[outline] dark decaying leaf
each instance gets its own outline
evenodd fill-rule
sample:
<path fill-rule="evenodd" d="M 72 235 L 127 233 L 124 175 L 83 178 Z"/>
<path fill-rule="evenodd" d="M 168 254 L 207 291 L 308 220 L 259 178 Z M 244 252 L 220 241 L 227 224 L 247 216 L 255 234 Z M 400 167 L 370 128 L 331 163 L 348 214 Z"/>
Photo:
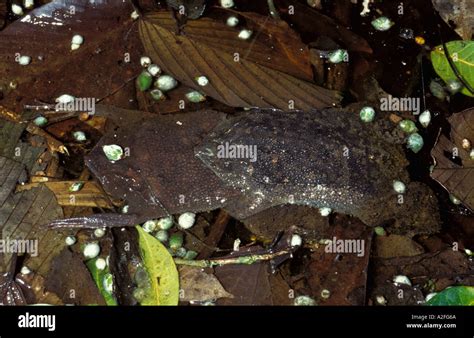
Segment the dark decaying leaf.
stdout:
<path fill-rule="evenodd" d="M 468 140 L 472 145 L 474 142 L 474 109 L 469 109 L 452 115 L 448 120 L 451 126 L 451 140 L 443 135 L 440 135 L 434 148 L 432 149 L 431 154 L 435 161 L 435 166 L 430 176 L 440 183 L 445 189 L 463 202 L 466 207 L 474 211 L 474 159 L 470 159 L 470 149 L 463 149 L 463 140 Z M 457 163 L 453 160 L 453 156 L 460 159 L 462 163 Z"/>
<path fill-rule="evenodd" d="M 111 230 L 113 235 L 113 244 L 111 248 L 110 259 L 110 268 L 111 272 L 114 276 L 115 287 L 117 300 L 120 305 L 137 305 L 137 301 L 133 296 L 133 292 L 136 286 L 133 280 L 138 265 L 141 261 L 140 253 L 138 245 L 138 234 L 134 228 L 127 228 L 123 229 L 115 228 Z"/>
<path fill-rule="evenodd" d="M 19 162 L 10 159 L 6 157 L 0 157 L 0 208 L 2 207 L 9 196 L 16 186 L 17 183 L 20 179 L 25 173 L 24 166 Z"/>
<path fill-rule="evenodd" d="M 221 283 L 225 290 L 234 296 L 233 298 L 223 298 L 218 300 L 217 304 L 222 305 L 289 305 L 293 303 L 290 297 L 290 287 L 279 273 L 271 274 L 271 262 L 261 262 L 248 265 L 234 264 L 219 266 L 215 268 L 215 275 Z M 256 247 L 252 247 L 247 249 L 242 249 L 232 257 L 257 254 L 264 252 Z"/>
<path fill-rule="evenodd" d="M 50 259 L 61 249 L 64 244 L 64 239 L 65 235 L 61 232 L 56 230 L 49 230 L 41 226 L 46 222 L 63 217 L 62 209 L 58 205 L 53 194 L 44 185 L 30 190 L 17 193 L 10 196 L 6 201 L 0 211 L 0 223 L 2 226 L 2 238 L 38 240 L 38 255 L 29 257 L 25 262 L 30 269 L 43 274 L 48 271 Z"/>
<path fill-rule="evenodd" d="M 232 298 L 233 296 L 224 289 L 217 278 L 212 274 L 206 272 L 199 268 L 184 266 L 178 268 L 179 273 L 181 296 L 179 301 L 193 301 L 202 302 L 216 300 L 222 298 Z"/>
<path fill-rule="evenodd" d="M 375 249 L 373 255 L 377 257 L 384 258 L 398 257 L 409 256 L 413 256 L 418 255 L 424 253 L 423 247 L 408 236 L 404 236 L 393 234 L 386 236 L 376 236 L 374 245 Z"/>
<path fill-rule="evenodd" d="M 474 12 L 472 9 L 473 4 L 471 0 L 432 0 L 433 6 L 439 13 L 442 19 L 448 24 L 453 23 L 455 24 L 455 31 L 465 40 L 471 40 L 474 33 Z"/>
<path fill-rule="evenodd" d="M 0 120 L 0 156 L 3 156 L 14 159 L 17 155 L 18 151 L 17 144 L 20 138 L 26 127 L 26 123 L 18 123 L 1 119 Z M 25 113 L 21 116 L 26 119 L 31 118 L 31 113 Z M 1 111 L 5 108 L 0 107 Z"/>
<path fill-rule="evenodd" d="M 46 279 L 45 286 L 46 290 L 57 294 L 65 304 L 88 305 L 105 305 L 105 302 L 91 276 L 89 271 L 78 254 L 72 252 L 65 248 L 60 254 L 56 256 L 52 262 L 51 269 Z"/>
<path fill-rule="evenodd" d="M 0 4 L 0 31 L 4 27 L 8 13 L 7 3 L 6 1 L 2 1 Z"/>
<path fill-rule="evenodd" d="M 426 294 L 434 291 L 438 292 L 454 284 L 469 285 L 473 285 L 474 281 L 474 265 L 467 255 L 460 251 L 454 251 L 449 247 L 442 251 L 409 257 L 400 257 L 384 259 L 380 258 L 372 258 L 371 262 L 370 279 L 371 288 L 367 295 L 374 301 L 376 296 L 383 295 L 387 301 L 387 305 L 416 305 L 418 301 L 424 301 L 424 297 L 422 291 Z M 404 275 L 408 277 L 413 285 L 422 286 L 417 288 L 402 285 L 396 286 L 393 282 L 393 277 L 397 275 Z M 403 297 L 400 297 L 400 289 L 404 290 Z"/>
<path fill-rule="evenodd" d="M 44 169 L 45 163 L 40 164 L 37 160 L 44 148 L 30 146 L 20 141 L 15 148 L 15 157 L 11 160 L 5 160 L 6 165 L 13 163 L 14 165 L 8 176 L 1 178 L 6 180 L 0 187 L 1 204 L 0 209 L 0 228 L 3 239 L 26 239 L 38 241 L 38 256 L 27 256 L 24 264 L 34 271 L 44 275 L 48 270 L 51 256 L 58 252 L 64 244 L 64 234 L 59 231 L 49 231 L 41 226 L 46 222 L 63 217 L 62 209 L 57 203 L 53 193 L 46 186 L 41 186 L 15 193 L 11 191 L 12 185 L 16 185 L 18 178 L 24 175 L 25 169 L 29 173 Z M 7 265 L 10 260 L 10 255 L 6 252 L 3 263 Z"/>
<path fill-rule="evenodd" d="M 62 94 L 69 94 L 74 96 L 100 99 L 112 93 L 137 74 L 140 68 L 138 60 L 141 53 L 139 39 L 132 38 L 137 31 L 132 29 L 130 13 L 134 10 L 128 1 L 87 2 L 75 0 L 69 1 L 55 1 L 31 11 L 26 15 L 8 26 L 0 34 L 0 90 L 4 96 L 2 105 L 20 113 L 24 104 L 35 104 L 38 100 L 51 103 Z M 84 44 L 77 50 L 71 52 L 71 39 L 74 33 L 84 36 Z M 31 56 L 32 62 L 27 66 L 21 66 L 15 60 L 17 54 Z M 17 83 L 16 89 L 12 89 L 9 84 L 13 81 Z M 126 63 L 127 54 L 131 59 Z"/>
<path fill-rule="evenodd" d="M 178 11 L 182 8 L 185 10 L 185 15 L 190 19 L 196 19 L 200 17 L 203 13 L 206 7 L 206 0 L 166 0 L 166 3 L 172 8 Z"/>
<path fill-rule="evenodd" d="M 234 107 L 270 107 L 279 108 L 283 110 L 321 108 L 335 105 L 340 100 L 337 92 L 327 90 L 283 72 L 281 68 L 288 72 L 294 69 L 301 75 L 301 67 L 295 67 L 304 54 L 297 58 L 292 55 L 294 46 L 280 45 L 286 53 L 282 58 L 279 51 L 271 52 L 271 46 L 256 42 L 254 47 L 252 39 L 239 42 L 238 31 L 231 30 L 225 24 L 207 19 L 192 21 L 187 24 L 182 35 L 176 35 L 172 19 L 168 13 L 152 13 L 140 20 L 140 37 L 148 55 L 169 74 L 185 85 L 194 88 L 219 101 Z M 202 87 L 197 85 L 195 78 L 205 75 L 209 80 L 209 84 Z M 237 63 L 234 53 L 239 54 Z M 283 41 L 276 41 L 276 46 Z M 302 46 L 297 42 L 297 47 Z M 309 57 L 305 61 L 309 63 Z"/>
<path fill-rule="evenodd" d="M 311 260 L 306 268 L 307 274 L 307 282 L 314 298 L 318 304 L 325 305 L 365 305 L 366 290 L 367 284 L 367 270 L 369 261 L 371 245 L 372 230 L 367 228 L 364 224 L 353 219 L 348 219 L 341 217 L 334 227 L 329 230 L 325 236 L 335 244 L 327 244 L 336 249 L 329 253 L 325 245 L 320 246 L 311 256 Z M 352 241 L 347 243 L 360 243 L 361 247 L 352 246 L 354 252 L 340 253 L 337 252 L 338 240 Z M 321 294 L 323 290 L 328 290 L 330 294 L 329 298 L 325 299 Z M 363 249 L 360 251 L 355 251 L 355 249 Z"/>
<path fill-rule="evenodd" d="M 285 19 L 296 28 L 299 32 L 303 32 L 311 36 L 311 38 L 315 41 L 318 36 L 326 36 L 339 43 L 344 47 L 351 51 L 368 53 L 372 53 L 372 49 L 366 40 L 345 27 L 332 18 L 323 14 L 316 10 L 308 6 L 297 1 L 287 0 L 275 0 L 275 3 Z M 288 10 L 289 6 L 294 6 L 294 14 L 285 14 Z"/>

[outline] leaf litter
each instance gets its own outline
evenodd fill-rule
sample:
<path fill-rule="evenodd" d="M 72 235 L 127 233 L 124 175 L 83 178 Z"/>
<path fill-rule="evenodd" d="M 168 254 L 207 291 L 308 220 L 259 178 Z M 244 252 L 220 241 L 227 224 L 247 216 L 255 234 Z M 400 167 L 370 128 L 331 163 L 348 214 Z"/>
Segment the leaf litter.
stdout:
<path fill-rule="evenodd" d="M 195 155 L 197 145 L 218 140 L 242 141 L 218 126 L 225 120 L 234 121 L 241 108 L 258 108 L 243 114 L 257 116 L 263 108 L 307 111 L 340 105 L 342 92 L 346 101 L 370 99 L 375 107 L 386 93 L 402 89 L 407 96 L 417 95 L 419 58 L 427 56 L 421 48 L 433 49 L 433 70 L 423 70 L 421 75 L 435 78 L 436 63 L 444 63 L 444 73 L 451 67 L 435 48 L 444 42 L 435 34 L 427 32 L 422 41 L 418 23 L 411 29 L 397 26 L 385 33 L 368 32 L 374 11 L 367 17 L 359 17 L 360 9 L 355 4 L 314 9 L 297 2 L 294 15 L 288 11 L 292 1 L 274 1 L 278 15 L 270 16 L 266 5 L 245 1 L 233 10 L 186 2 L 189 11 L 186 18 L 179 13 L 179 1 L 167 3 L 175 12 L 141 0 L 138 23 L 130 15 L 135 8 L 128 3 L 86 5 L 75 1 L 41 5 L 12 21 L 0 6 L 0 42 L 0 69 L 5 76 L 0 83 L 1 118 L 0 129 L 0 193 L 2 238 L 38 238 L 39 256 L 28 254 L 18 257 L 28 274 L 19 273 L 20 266 L 9 267 L 11 255 L 4 257 L 1 296 L 20 304 L 40 302 L 55 304 L 111 304 L 144 305 L 208 304 L 231 305 L 292 305 L 299 296 L 310 297 L 319 305 L 373 305 L 422 304 L 427 293 L 441 291 L 452 285 L 473 285 L 473 267 L 468 255 L 471 241 L 465 224 L 472 216 L 466 211 L 458 215 L 462 231 L 445 221 L 450 204 L 447 193 L 428 178 L 429 151 L 436 161 L 431 176 L 467 207 L 472 209 L 469 153 L 464 140 L 473 141 L 469 120 L 472 101 L 464 101 L 452 91 L 444 103 L 430 95 L 422 97 L 435 113 L 430 126 L 420 132 L 427 141 L 419 160 L 400 151 L 404 137 L 393 122 L 408 117 L 404 111 L 377 112 L 376 123 L 359 130 L 366 141 L 376 133 L 395 143 L 400 155 L 392 168 L 407 167 L 408 174 L 391 172 L 386 191 L 391 190 L 391 174 L 401 174 L 409 187 L 404 200 L 407 214 L 376 224 L 388 234 L 379 235 L 358 220 L 317 205 L 263 205 L 258 213 L 226 214 L 226 204 L 240 211 L 259 200 L 257 185 L 223 184 L 219 166 L 205 166 Z M 139 60 L 144 54 L 179 82 L 177 88 L 165 93 L 163 100 L 154 101 L 149 91 L 140 92 L 133 81 L 142 71 Z M 81 110 L 63 114 L 54 111 L 54 99 L 66 93 L 107 103 L 95 106 L 95 115 L 83 117 Z M 444 20 L 454 20 L 463 39 L 468 40 L 469 16 L 452 15 L 432 1 Z M 405 216 L 437 215 L 438 203 L 443 222 L 438 219 L 423 231 L 412 222 L 400 222 Z M 119 144 L 127 155 L 112 164 L 103 154 L 102 145 Z M 319 123 L 331 125 L 344 136 L 349 132 L 335 109 Z M 333 49 L 348 49 L 349 59 L 335 66 L 323 54 Z M 196 224 L 185 230 L 176 225 L 179 214 L 192 211 L 198 213 Z M 392 67 L 400 83 L 389 86 L 376 64 Z M 433 8 L 429 0 L 422 6 L 408 1 L 410 18 Z M 70 51 L 71 31 L 82 34 L 84 42 L 78 50 Z M 100 249 L 97 258 L 87 259 L 82 247 L 95 242 Z M 16 50 L 31 58 L 29 65 L 20 66 L 10 51 Z M 151 221 L 156 227 L 146 232 L 144 227 L 121 230 L 121 226 Z M 416 288 L 393 285 L 394 276 L 406 276 Z M 442 90 L 449 91 L 449 82 L 458 78 L 455 72 L 448 77 L 440 73 Z M 190 102 L 185 99 L 191 90 L 204 94 L 204 102 Z M 45 128 L 26 123 L 44 115 L 49 119 Z M 384 210 L 392 195 L 385 200 L 374 201 L 373 210 Z M 168 238 L 183 237 L 179 247 L 171 250 Z M 458 240 L 462 251 L 439 249 Z M 225 24 L 229 15 L 239 18 L 236 28 Z M 286 126 L 298 135 L 304 134 L 303 125 Z M 87 139 L 81 143 L 72 136 L 75 131 L 82 131 Z M 409 51 L 407 66 L 401 53 L 393 53 L 393 48 Z M 433 209 L 417 206 L 428 195 Z M 392 13 L 385 4 L 374 4 L 378 12 Z M 257 172 L 247 176 L 265 182 L 257 165 Z M 36 36 L 27 45 L 17 36 Z M 380 52 L 381 41 L 385 41 L 389 55 Z M 409 184 L 412 179 L 429 184 L 419 192 L 422 183 Z M 71 184 L 83 182 L 77 191 L 70 191 Z M 400 287 L 406 292 L 403 299 L 396 298 Z M 67 290 L 76 290 L 78 297 L 72 299 Z M 417 173 L 414 164 L 426 166 Z M 107 260 L 107 270 L 97 269 Z M 453 33 L 445 24 L 442 33 Z M 160 228 L 170 216 L 169 227 Z M 50 229 L 48 223 L 66 229 Z M 305 151 L 314 152 L 315 142 Z M 78 13 L 68 13 L 71 4 Z M 285 178 L 283 169 L 275 178 Z M 382 158 L 392 152 L 384 148 Z M 340 253 L 337 244 L 347 245 Z M 204 86 L 196 79 L 206 77 Z M 331 142 L 322 138 L 320 146 Z M 323 168 L 317 172 L 327 178 Z M 451 130 L 442 123 L 447 120 Z"/>

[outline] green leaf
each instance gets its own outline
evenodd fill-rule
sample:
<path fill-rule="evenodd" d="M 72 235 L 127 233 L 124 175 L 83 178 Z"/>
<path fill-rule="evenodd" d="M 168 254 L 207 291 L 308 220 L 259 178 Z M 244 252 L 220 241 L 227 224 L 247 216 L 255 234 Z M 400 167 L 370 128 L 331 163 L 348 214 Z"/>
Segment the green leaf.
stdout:
<path fill-rule="evenodd" d="M 474 306 L 474 287 L 470 286 L 458 286 L 447 288 L 433 297 L 426 303 L 427 305 L 442 306 L 459 305 L 470 306 Z"/>
<path fill-rule="evenodd" d="M 146 297 L 141 301 L 141 305 L 177 305 L 179 300 L 179 277 L 177 269 L 173 259 L 164 245 L 158 240 L 146 232 L 140 226 L 136 226 L 139 236 L 139 245 L 144 266 L 150 278 L 150 288 L 146 290 Z"/>
<path fill-rule="evenodd" d="M 445 44 L 451 58 L 459 73 L 468 84 L 472 87 L 474 87 L 474 41 L 452 41 Z M 444 53 L 443 46 L 437 46 L 431 53 L 431 58 L 433 66 L 437 74 L 447 83 L 451 81 L 459 81 L 456 75 L 449 64 L 448 60 Z M 468 96 L 474 96 L 466 87 L 462 87 L 461 93 Z"/>
<path fill-rule="evenodd" d="M 102 270 L 97 269 L 96 262 L 97 258 L 85 262 L 97 286 L 107 305 L 112 306 L 116 306 L 118 304 L 115 298 L 104 286 L 104 279 L 106 275 L 110 273 L 110 272 L 107 266 L 106 269 Z"/>

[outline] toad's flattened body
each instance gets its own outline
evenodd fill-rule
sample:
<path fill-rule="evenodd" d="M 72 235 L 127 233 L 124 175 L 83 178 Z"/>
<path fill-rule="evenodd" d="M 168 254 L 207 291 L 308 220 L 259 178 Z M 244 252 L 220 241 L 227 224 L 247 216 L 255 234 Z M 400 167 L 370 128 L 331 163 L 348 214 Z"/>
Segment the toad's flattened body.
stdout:
<path fill-rule="evenodd" d="M 401 198 L 392 189 L 393 180 L 410 181 L 405 168 L 407 164 L 401 147 L 386 143 L 365 124 L 361 123 L 356 115 L 342 110 L 331 109 L 322 111 L 286 113 L 272 110 L 251 110 L 232 117 L 212 110 L 154 117 L 140 124 L 130 126 L 110 135 L 105 136 L 87 158 L 87 164 L 111 197 L 124 199 L 129 206 L 129 213 L 137 216 L 136 222 L 186 211 L 197 212 L 223 208 L 239 219 L 243 219 L 274 206 L 291 203 L 318 207 L 327 207 L 335 211 L 356 216 L 369 225 L 393 225 L 394 232 L 423 233 L 436 231 L 439 224 L 435 199 L 429 189 L 418 183 L 410 183 L 405 195 Z M 129 156 L 114 163 L 108 161 L 101 150 L 104 144 L 118 144 L 129 152 Z M 245 153 L 235 153 L 236 147 L 244 146 Z"/>
<path fill-rule="evenodd" d="M 400 146 L 389 144 L 374 133 L 375 126 L 362 123 L 355 114 L 339 109 L 329 109 L 321 111 L 285 113 L 278 111 L 251 111 L 226 120 L 216 127 L 203 144 L 196 149 L 196 154 L 226 185 L 239 190 L 246 197 L 237 204 L 228 205 L 227 209 L 240 220 L 273 206 L 290 203 L 315 207 L 327 207 L 339 212 L 356 216 L 369 225 L 396 223 L 402 227 L 437 227 L 436 200 L 421 184 L 410 184 L 406 196 L 400 197 L 393 189 L 393 180 L 410 181 L 405 169 L 407 162 Z M 232 146 L 242 149 L 253 149 L 257 155 L 237 158 L 236 154 L 228 153 Z M 413 216 L 413 204 L 426 209 Z M 421 194 L 423 198 L 419 201 L 412 198 Z"/>

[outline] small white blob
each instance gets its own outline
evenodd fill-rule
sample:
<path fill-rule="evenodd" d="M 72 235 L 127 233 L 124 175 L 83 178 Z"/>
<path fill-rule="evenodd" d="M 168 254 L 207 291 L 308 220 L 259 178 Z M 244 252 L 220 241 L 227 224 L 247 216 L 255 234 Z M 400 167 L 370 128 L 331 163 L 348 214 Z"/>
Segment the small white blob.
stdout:
<path fill-rule="evenodd" d="M 208 78 L 205 76 L 200 76 L 196 78 L 196 81 L 199 86 L 206 86 L 209 82 Z"/>
<path fill-rule="evenodd" d="M 151 60 L 150 58 L 146 56 L 142 56 L 140 59 L 140 63 L 142 67 L 146 68 L 150 66 L 151 64 Z"/>
<path fill-rule="evenodd" d="M 18 16 L 20 16 L 24 14 L 23 8 L 20 6 L 16 4 L 12 4 L 11 9 L 13 13 L 14 14 Z"/>
<path fill-rule="evenodd" d="M 241 40 L 246 40 L 250 38 L 253 32 L 251 31 L 253 30 L 244 29 L 240 31 L 238 35 L 238 38 L 243 39 Z"/>
<path fill-rule="evenodd" d="M 106 232 L 105 230 L 106 229 L 100 228 L 94 230 L 94 235 L 96 238 L 100 238 L 104 236 Z"/>
<path fill-rule="evenodd" d="M 103 151 L 109 161 L 114 162 L 123 158 L 124 152 L 122 148 L 122 147 L 113 144 L 111 145 L 106 145 L 102 146 Z"/>
<path fill-rule="evenodd" d="M 160 74 L 161 73 L 161 69 L 158 65 L 154 64 L 151 64 L 147 69 L 149 73 L 153 76 L 156 76 Z"/>
<path fill-rule="evenodd" d="M 167 230 L 171 228 L 173 225 L 173 220 L 171 216 L 169 217 L 165 217 L 158 220 L 158 227 L 163 230 Z"/>
<path fill-rule="evenodd" d="M 377 304 L 382 305 L 386 305 L 387 303 L 387 301 L 385 297 L 381 295 L 377 295 L 379 296 L 376 296 L 376 300 Z"/>
<path fill-rule="evenodd" d="M 186 212 L 186 213 L 181 214 L 178 219 L 178 224 L 180 228 L 185 229 L 189 229 L 194 225 L 195 221 L 195 214 L 190 212 Z"/>
<path fill-rule="evenodd" d="M 18 61 L 19 64 L 23 66 L 29 65 L 31 62 L 31 58 L 32 57 L 23 55 L 21 56 L 20 57 Z"/>
<path fill-rule="evenodd" d="M 321 215 L 321 216 L 326 217 L 330 215 L 332 211 L 332 209 L 328 207 L 323 207 L 319 209 L 319 211 Z"/>
<path fill-rule="evenodd" d="M 293 247 L 297 247 L 301 246 L 303 241 L 301 236 L 297 234 L 293 234 L 290 241 L 290 246 Z"/>
<path fill-rule="evenodd" d="M 25 8 L 28 9 L 30 9 L 34 7 L 34 0 L 24 0 L 24 4 L 23 2 Z"/>
<path fill-rule="evenodd" d="M 73 36 L 71 42 L 73 44 L 82 45 L 84 41 L 84 40 L 83 36 L 82 36 L 78 34 L 77 34 Z"/>
<path fill-rule="evenodd" d="M 402 181 L 396 180 L 394 181 L 393 182 L 393 188 L 396 193 L 400 194 L 404 194 L 406 191 L 406 186 Z"/>
<path fill-rule="evenodd" d="M 168 91 L 175 88 L 178 84 L 178 83 L 172 76 L 166 75 L 162 75 L 158 77 L 158 78 L 155 82 L 155 87 L 156 87 L 164 92 Z"/>
<path fill-rule="evenodd" d="M 206 97 L 201 93 L 197 91 L 192 91 L 187 93 L 186 92 L 185 96 L 187 100 L 193 103 L 197 103 L 202 102 L 206 100 Z"/>
<path fill-rule="evenodd" d="M 460 200 L 455 196 L 451 194 L 450 193 L 449 198 L 452 204 L 453 203 L 455 205 L 459 205 L 461 204 L 461 200 Z"/>
<path fill-rule="evenodd" d="M 240 249 L 241 242 L 240 238 L 238 238 L 234 240 L 233 246 L 233 250 L 234 252 L 238 252 Z"/>
<path fill-rule="evenodd" d="M 220 1 L 220 6 L 224 8 L 230 8 L 234 6 L 234 1 L 232 0 L 220 0 L 219 3 Z"/>
<path fill-rule="evenodd" d="M 239 23 L 239 19 L 235 16 L 229 16 L 231 17 L 227 18 L 226 23 L 229 27 L 234 27 L 238 25 Z"/>
<path fill-rule="evenodd" d="M 420 114 L 419 117 L 419 121 L 422 126 L 426 128 L 430 123 L 431 119 L 431 114 L 429 110 L 426 110 Z"/>
<path fill-rule="evenodd" d="M 294 305 L 297 306 L 312 306 L 316 305 L 316 301 L 312 298 L 308 296 L 304 295 L 303 296 L 299 296 L 294 299 Z"/>
<path fill-rule="evenodd" d="M 410 280 L 407 276 L 403 275 L 398 275 L 393 278 L 393 281 L 395 285 L 399 285 L 402 284 L 411 286 L 412 284 Z"/>
<path fill-rule="evenodd" d="M 137 20 L 139 17 L 139 15 L 137 11 L 133 11 L 130 16 L 131 16 L 132 20 Z"/>
<path fill-rule="evenodd" d="M 76 237 L 74 236 L 67 236 L 65 240 L 66 245 L 70 246 L 75 244 L 76 242 Z"/>
<path fill-rule="evenodd" d="M 94 258 L 98 256 L 100 252 L 100 247 L 97 242 L 93 242 L 85 245 L 83 250 L 83 254 L 85 258 L 90 259 Z"/>
<path fill-rule="evenodd" d="M 95 262 L 95 265 L 98 270 L 104 270 L 106 268 L 107 264 L 106 260 L 102 258 L 98 258 Z"/>
<path fill-rule="evenodd" d="M 84 132 L 80 131 L 75 131 L 73 134 L 74 139 L 79 142 L 83 142 L 87 140 L 87 138 Z"/>
<path fill-rule="evenodd" d="M 143 230 L 148 233 L 154 232 L 157 227 L 157 220 L 147 220 L 142 226 Z"/>
<path fill-rule="evenodd" d="M 21 269 L 21 271 L 20 271 L 22 275 L 27 275 L 31 273 L 31 271 L 27 266 L 23 266 Z"/>
<path fill-rule="evenodd" d="M 328 299 L 329 298 L 331 294 L 329 290 L 327 289 L 323 289 L 321 292 L 321 298 L 326 299 Z"/>
<path fill-rule="evenodd" d="M 165 230 L 160 230 L 156 233 L 155 237 L 161 242 L 166 242 L 169 238 L 168 232 Z"/>
<path fill-rule="evenodd" d="M 73 102 L 75 99 L 76 98 L 68 94 L 64 94 L 55 99 L 55 100 L 57 103 L 66 104 Z"/>

